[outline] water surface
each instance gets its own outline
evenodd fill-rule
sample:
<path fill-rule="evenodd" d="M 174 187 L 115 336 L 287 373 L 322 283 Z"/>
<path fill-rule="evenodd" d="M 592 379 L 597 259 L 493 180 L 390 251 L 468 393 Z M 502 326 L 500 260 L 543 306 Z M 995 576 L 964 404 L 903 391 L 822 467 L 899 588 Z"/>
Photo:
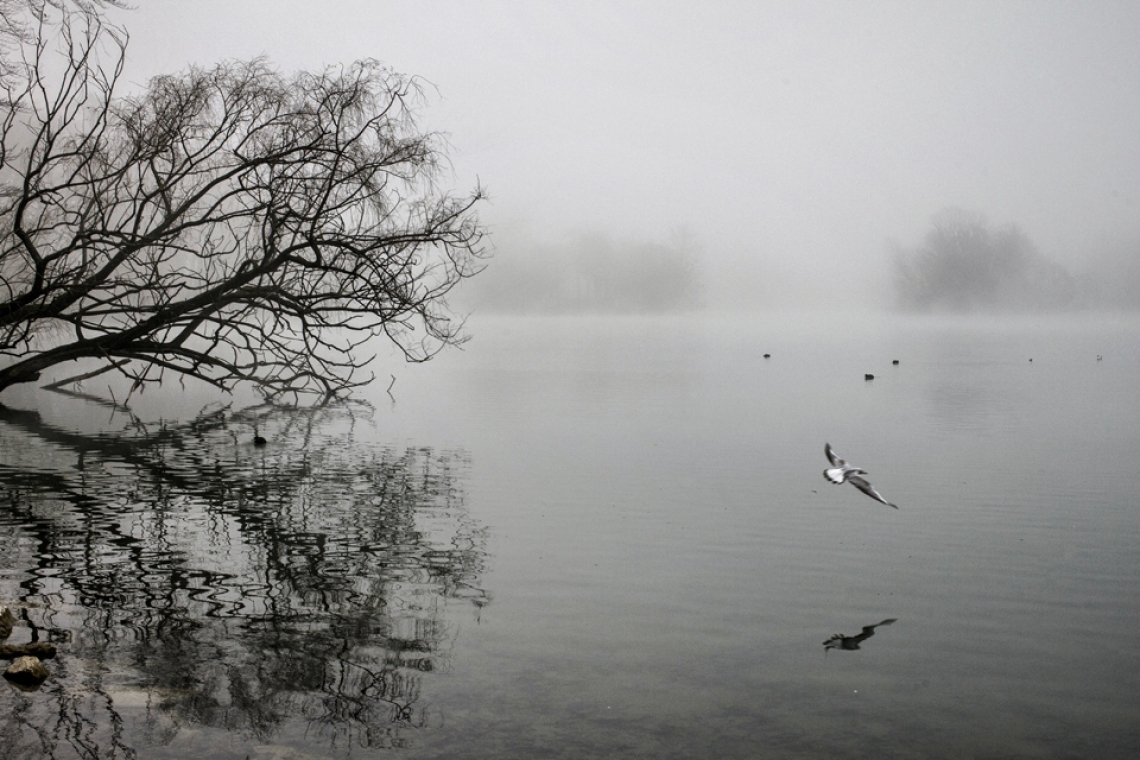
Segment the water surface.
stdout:
<path fill-rule="evenodd" d="M 984 757 L 1132 757 L 1140 748 L 1140 656 L 1130 640 L 1140 624 L 1140 493 L 1132 473 L 1140 421 L 1140 329 L 1132 320 L 1106 317 L 1051 322 L 770 316 L 684 318 L 474 320 L 471 345 L 422 367 L 396 367 L 362 396 L 369 404 L 305 414 L 236 405 L 196 419 L 208 399 L 170 393 L 135 402 L 135 419 L 85 401 L 26 391 L 0 421 L 0 525 L 13 548 L 0 562 L 0 591 L 26 618 L 12 638 L 52 638 L 61 652 L 40 692 L 4 691 L 2 733 L 18 757 Z M 866 470 L 897 511 L 822 479 L 824 441 Z M 891 619 L 852 649 L 825 650 L 824 641 Z M 254 422 L 271 442 L 252 446 Z"/>

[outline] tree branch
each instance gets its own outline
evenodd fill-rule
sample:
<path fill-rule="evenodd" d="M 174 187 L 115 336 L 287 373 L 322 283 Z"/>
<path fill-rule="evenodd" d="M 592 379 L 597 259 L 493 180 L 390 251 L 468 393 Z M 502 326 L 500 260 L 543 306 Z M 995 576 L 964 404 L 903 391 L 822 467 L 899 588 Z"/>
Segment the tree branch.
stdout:
<path fill-rule="evenodd" d="M 143 94 L 124 99 L 114 98 L 126 44 L 126 32 L 105 26 L 94 12 L 62 13 L 56 27 L 44 21 L 24 56 L 23 87 L 8 90 L 15 106 L 0 126 L 0 354 L 12 362 L 0 370 L 0 391 L 63 361 L 100 356 L 131 377 L 135 388 L 162 382 L 165 370 L 195 377 L 227 390 L 251 382 L 269 397 L 342 394 L 363 382 L 369 342 L 382 336 L 396 344 L 408 360 L 421 361 L 462 340 L 461 323 L 447 311 L 446 296 L 457 283 L 481 270 L 483 231 L 474 213 L 484 191 L 457 198 L 438 189 L 440 167 L 447 163 L 438 137 L 418 130 L 414 114 L 424 95 L 419 82 L 369 61 L 284 78 L 260 59 L 155 78 Z M 48 33 L 59 33 L 63 73 L 49 82 Z"/>

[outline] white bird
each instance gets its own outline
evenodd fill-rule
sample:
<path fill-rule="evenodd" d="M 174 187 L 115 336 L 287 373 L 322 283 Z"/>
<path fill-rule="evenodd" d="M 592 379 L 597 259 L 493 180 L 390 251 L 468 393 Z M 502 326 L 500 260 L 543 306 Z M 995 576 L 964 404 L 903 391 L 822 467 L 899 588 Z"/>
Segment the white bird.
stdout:
<path fill-rule="evenodd" d="M 868 473 L 860 468 L 849 465 L 846 461 L 836 455 L 829 443 L 825 443 L 825 455 L 833 467 L 825 470 L 823 474 L 828 481 L 834 484 L 850 483 L 867 495 L 876 500 L 893 508 L 899 508 L 894 504 L 889 502 L 883 497 L 878 492 L 864 476 Z"/>

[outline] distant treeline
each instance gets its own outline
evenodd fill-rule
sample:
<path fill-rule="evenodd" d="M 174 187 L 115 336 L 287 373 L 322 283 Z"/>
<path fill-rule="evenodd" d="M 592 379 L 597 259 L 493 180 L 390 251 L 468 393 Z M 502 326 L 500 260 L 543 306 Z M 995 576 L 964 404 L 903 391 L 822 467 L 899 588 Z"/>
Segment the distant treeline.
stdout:
<path fill-rule="evenodd" d="M 602 234 L 582 234 L 564 244 L 546 245 L 507 240 L 498 243 L 495 256 L 487 271 L 465 288 L 464 298 L 483 311 L 557 313 L 580 312 L 631 313 L 636 312 L 657 313 L 686 310 L 700 306 L 704 290 L 699 265 L 698 249 L 691 235 L 675 232 L 667 243 L 642 242 L 619 243 Z"/>
<path fill-rule="evenodd" d="M 982 310 L 1039 311 L 1066 308 L 1140 308 L 1140 245 L 1114 255 L 1104 252 L 1089 268 L 1074 275 L 1068 269 L 1044 257 L 1017 225 L 993 226 L 980 214 L 951 207 L 937 214 L 923 242 L 915 248 L 896 247 L 893 253 L 895 293 L 901 308 L 919 311 L 959 311 Z"/>

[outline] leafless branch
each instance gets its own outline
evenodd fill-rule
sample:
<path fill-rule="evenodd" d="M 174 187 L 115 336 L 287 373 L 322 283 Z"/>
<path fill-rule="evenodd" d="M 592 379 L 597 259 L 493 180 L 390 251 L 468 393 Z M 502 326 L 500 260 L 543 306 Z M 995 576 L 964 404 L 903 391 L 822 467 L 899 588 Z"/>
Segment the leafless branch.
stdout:
<path fill-rule="evenodd" d="M 84 358 L 106 362 L 130 379 L 132 391 L 162 382 L 168 373 L 194 377 L 225 390 L 248 381 L 272 399 L 341 395 L 372 379 L 366 369 L 376 337 L 388 338 L 412 361 L 424 361 L 446 345 L 462 342 L 461 325 L 447 310 L 447 294 L 459 281 L 481 270 L 483 232 L 473 212 L 484 192 L 455 196 L 438 188 L 445 147 L 439 136 L 419 130 L 415 116 L 424 99 L 421 83 L 370 61 L 285 77 L 262 60 L 226 63 L 153 79 L 144 93 L 123 99 L 115 96 L 127 42 L 126 32 L 106 25 L 93 8 L 78 6 L 41 19 L 33 35 L 19 38 L 22 70 L 3 84 L 11 108 L 0 114 L 0 351 L 12 361 L 0 371 L 0 389 L 31 380 L 55 364 Z"/>

